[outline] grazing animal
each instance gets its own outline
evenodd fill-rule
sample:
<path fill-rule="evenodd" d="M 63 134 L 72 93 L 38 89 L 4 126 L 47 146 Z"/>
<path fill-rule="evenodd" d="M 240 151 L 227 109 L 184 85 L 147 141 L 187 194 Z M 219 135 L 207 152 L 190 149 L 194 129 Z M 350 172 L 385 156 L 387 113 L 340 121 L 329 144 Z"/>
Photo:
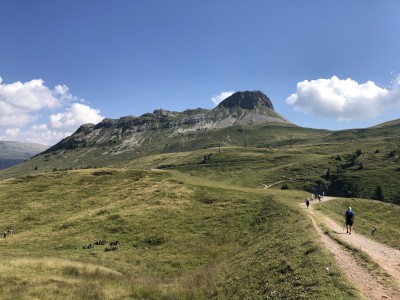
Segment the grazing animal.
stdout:
<path fill-rule="evenodd" d="M 7 230 L 7 234 L 13 235 L 12 234 L 13 232 L 11 228 L 10 228 L 8 229 Z"/>
<path fill-rule="evenodd" d="M 117 240 L 118 241 L 114 241 L 110 242 L 110 246 L 115 246 L 119 244 L 119 241 Z"/>
<path fill-rule="evenodd" d="M 99 240 L 94 243 L 96 245 L 104 245 L 108 242 L 105 240 Z"/>
<path fill-rule="evenodd" d="M 83 249 L 91 249 L 95 247 L 91 244 L 89 244 L 84 246 L 83 245 Z"/>
<path fill-rule="evenodd" d="M 8 237 L 7 236 L 7 231 L 5 231 L 3 235 L 4 238 Z"/>
<path fill-rule="evenodd" d="M 376 234 L 377 230 L 377 228 L 373 227 L 371 230 L 371 235 L 375 236 L 374 235 Z"/>
<path fill-rule="evenodd" d="M 106 252 L 114 251 L 118 250 L 118 247 L 114 246 L 113 247 L 107 248 L 103 251 Z"/>

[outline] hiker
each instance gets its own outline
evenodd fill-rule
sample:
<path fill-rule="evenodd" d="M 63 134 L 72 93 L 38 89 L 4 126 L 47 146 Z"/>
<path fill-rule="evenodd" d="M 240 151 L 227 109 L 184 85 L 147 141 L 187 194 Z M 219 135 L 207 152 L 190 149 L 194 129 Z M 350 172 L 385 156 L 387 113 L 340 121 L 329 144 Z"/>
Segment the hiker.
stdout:
<path fill-rule="evenodd" d="M 321 196 L 322 195 L 318 194 L 318 199 L 319 203 L 321 200 Z"/>
<path fill-rule="evenodd" d="M 309 198 L 307 196 L 306 200 L 306 204 L 307 208 L 308 209 L 310 202 Z"/>
<path fill-rule="evenodd" d="M 346 233 L 351 234 L 351 231 L 354 221 L 355 214 L 351 207 L 349 207 L 347 211 L 345 213 L 345 217 Z"/>

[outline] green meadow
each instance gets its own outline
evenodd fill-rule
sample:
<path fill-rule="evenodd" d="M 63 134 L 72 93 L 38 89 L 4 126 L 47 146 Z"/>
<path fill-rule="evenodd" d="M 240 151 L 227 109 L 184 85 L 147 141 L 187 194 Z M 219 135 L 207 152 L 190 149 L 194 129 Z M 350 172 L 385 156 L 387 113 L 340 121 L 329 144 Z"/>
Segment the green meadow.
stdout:
<path fill-rule="evenodd" d="M 112 168 L 44 173 L 0 181 L 1 224 L 4 229 L 13 228 L 13 234 L 1 239 L 0 288 L 3 299 L 235 299 L 331 298 L 346 299 L 357 298 L 357 294 L 336 267 L 331 256 L 319 245 L 311 224 L 299 205 L 305 195 L 301 192 L 276 190 L 268 191 L 238 186 L 186 174 L 178 171 L 140 170 Z M 91 250 L 82 247 L 102 239 L 119 242 L 117 251 L 104 252 L 108 245 L 96 245 Z"/>

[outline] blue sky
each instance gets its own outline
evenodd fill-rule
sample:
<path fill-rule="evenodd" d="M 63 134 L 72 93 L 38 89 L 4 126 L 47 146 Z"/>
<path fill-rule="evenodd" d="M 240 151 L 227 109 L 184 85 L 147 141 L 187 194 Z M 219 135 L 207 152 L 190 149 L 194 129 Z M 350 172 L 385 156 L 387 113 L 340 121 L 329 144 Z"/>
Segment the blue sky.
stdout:
<path fill-rule="evenodd" d="M 276 110 L 297 125 L 316 128 L 339 129 L 365 127 L 400 117 L 400 0 L 301 0 L 220 1 L 216 0 L 193 1 L 85 0 L 0 0 L 0 140 L 13 140 L 53 144 L 76 130 L 82 123 L 99 121 L 103 118 L 118 118 L 128 115 L 138 116 L 159 108 L 180 111 L 190 108 L 212 108 L 216 106 L 214 100 L 235 91 L 260 90 L 270 97 Z"/>

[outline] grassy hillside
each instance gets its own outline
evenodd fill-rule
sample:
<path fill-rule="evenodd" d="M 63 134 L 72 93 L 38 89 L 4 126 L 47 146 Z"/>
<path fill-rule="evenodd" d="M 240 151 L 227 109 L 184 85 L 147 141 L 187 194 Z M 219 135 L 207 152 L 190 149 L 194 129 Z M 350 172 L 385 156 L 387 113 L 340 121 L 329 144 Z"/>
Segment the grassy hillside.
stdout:
<path fill-rule="evenodd" d="M 272 184 L 279 181 L 283 184 L 287 184 L 289 188 L 346 197 L 360 197 L 380 199 L 376 194 L 376 190 L 379 186 L 383 192 L 383 201 L 400 203 L 400 189 L 398 185 L 400 178 L 400 145 L 395 138 L 372 137 L 351 141 L 339 141 L 323 142 L 316 136 L 311 137 L 306 135 L 302 143 L 293 141 L 290 147 L 290 139 L 282 138 L 282 146 L 260 148 L 250 146 L 252 140 L 246 139 L 246 146 L 218 146 L 210 148 L 172 153 L 147 154 L 139 157 L 129 152 L 112 155 L 101 154 L 99 149 L 93 148 L 85 148 L 69 151 L 60 151 L 39 156 L 13 168 L 0 172 L 0 178 L 6 178 L 18 176 L 22 174 L 33 174 L 63 170 L 94 168 L 100 167 L 102 163 L 117 166 L 128 166 L 139 169 L 148 169 L 157 168 L 175 170 L 216 180 L 252 187 L 260 187 L 264 184 Z M 81 159 L 89 158 L 89 162 L 84 164 L 76 158 L 80 151 L 87 151 L 80 154 Z M 278 138 L 271 133 L 270 139 L 278 143 Z M 99 165 L 93 165 L 89 163 L 92 158 L 96 160 Z M 243 138 L 243 132 L 234 131 L 239 135 Z M 197 136 L 192 143 L 199 141 Z M 261 137 L 256 138 L 252 135 L 255 140 L 261 140 Z"/>
<path fill-rule="evenodd" d="M 317 207 L 329 215 L 340 224 L 343 224 L 344 220 L 344 213 L 347 207 L 351 206 L 356 214 L 354 229 L 358 232 L 367 235 L 381 242 L 391 246 L 397 249 L 400 249 L 400 220 L 399 216 L 400 212 L 400 207 L 387 203 L 383 203 L 380 201 L 374 201 L 363 199 L 352 198 L 348 199 L 342 199 L 333 201 L 323 202 Z M 376 228 L 377 230 L 374 236 L 371 235 L 371 228 Z"/>
<path fill-rule="evenodd" d="M 14 233 L 0 240 L 0 290 L 3 299 L 39 298 L 44 299 L 207 299 L 237 299 L 328 298 L 347 299 L 356 298 L 357 294 L 337 270 L 331 257 L 319 246 L 309 220 L 297 205 L 304 197 L 304 193 L 292 191 L 268 191 L 232 185 L 229 181 L 215 181 L 174 170 L 166 171 L 150 171 L 116 168 L 42 173 L 0 181 L 1 225 L 3 229 L 12 228 Z M 100 239 L 119 241 L 118 250 L 105 252 L 108 245 L 96 246 L 92 249 L 82 249 Z M 202 176 L 202 166 L 198 164 L 199 176 Z"/>
<path fill-rule="evenodd" d="M 206 131 L 201 130 L 172 135 L 173 130 L 163 129 L 140 132 L 141 145 L 136 147 L 130 146 L 128 142 L 109 140 L 72 149 L 60 149 L 40 155 L 31 159 L 22 165 L 0 172 L 0 179 L 13 177 L 37 171 L 42 172 L 46 171 L 100 167 L 124 164 L 138 158 L 151 155 L 201 150 L 219 146 L 224 147 L 242 147 L 273 148 L 290 147 L 290 143 L 297 145 L 314 143 L 319 141 L 330 132 L 324 130 L 317 130 L 278 124 L 239 126 Z"/>
<path fill-rule="evenodd" d="M 152 168 L 175 169 L 188 173 L 231 183 L 254 187 L 281 181 L 292 189 L 299 189 L 319 193 L 348 197 L 361 197 L 378 199 L 389 202 L 400 203 L 400 191 L 398 184 L 400 177 L 400 145 L 398 138 L 400 127 L 396 121 L 365 129 L 346 130 L 334 132 L 297 127 L 291 125 L 273 124 L 238 126 L 213 130 L 202 130 L 173 134 L 170 129 L 158 129 L 140 132 L 140 137 L 143 142 L 135 148 L 129 148 L 127 141 L 110 140 L 86 145 L 73 149 L 60 149 L 40 155 L 20 165 L 0 172 L 0 179 L 45 172 L 129 165 L 133 168 Z M 379 198 L 377 194 L 378 187 L 381 192 Z"/>
<path fill-rule="evenodd" d="M 311 144 L 307 145 L 296 145 L 291 147 L 273 148 L 227 147 L 207 149 L 199 151 L 155 155 L 137 159 L 128 165 L 134 168 L 146 168 L 175 169 L 185 173 L 224 182 L 251 187 L 260 187 L 280 182 L 275 187 L 279 188 L 286 184 L 289 188 L 348 197 L 361 196 L 368 198 L 373 198 L 377 187 L 381 185 L 384 195 L 384 201 L 400 203 L 400 189 L 398 185 L 400 178 L 400 162 L 397 156 L 392 154 L 397 148 L 396 141 L 377 143 L 369 143 L 365 141 L 361 143 L 348 142 Z"/>

